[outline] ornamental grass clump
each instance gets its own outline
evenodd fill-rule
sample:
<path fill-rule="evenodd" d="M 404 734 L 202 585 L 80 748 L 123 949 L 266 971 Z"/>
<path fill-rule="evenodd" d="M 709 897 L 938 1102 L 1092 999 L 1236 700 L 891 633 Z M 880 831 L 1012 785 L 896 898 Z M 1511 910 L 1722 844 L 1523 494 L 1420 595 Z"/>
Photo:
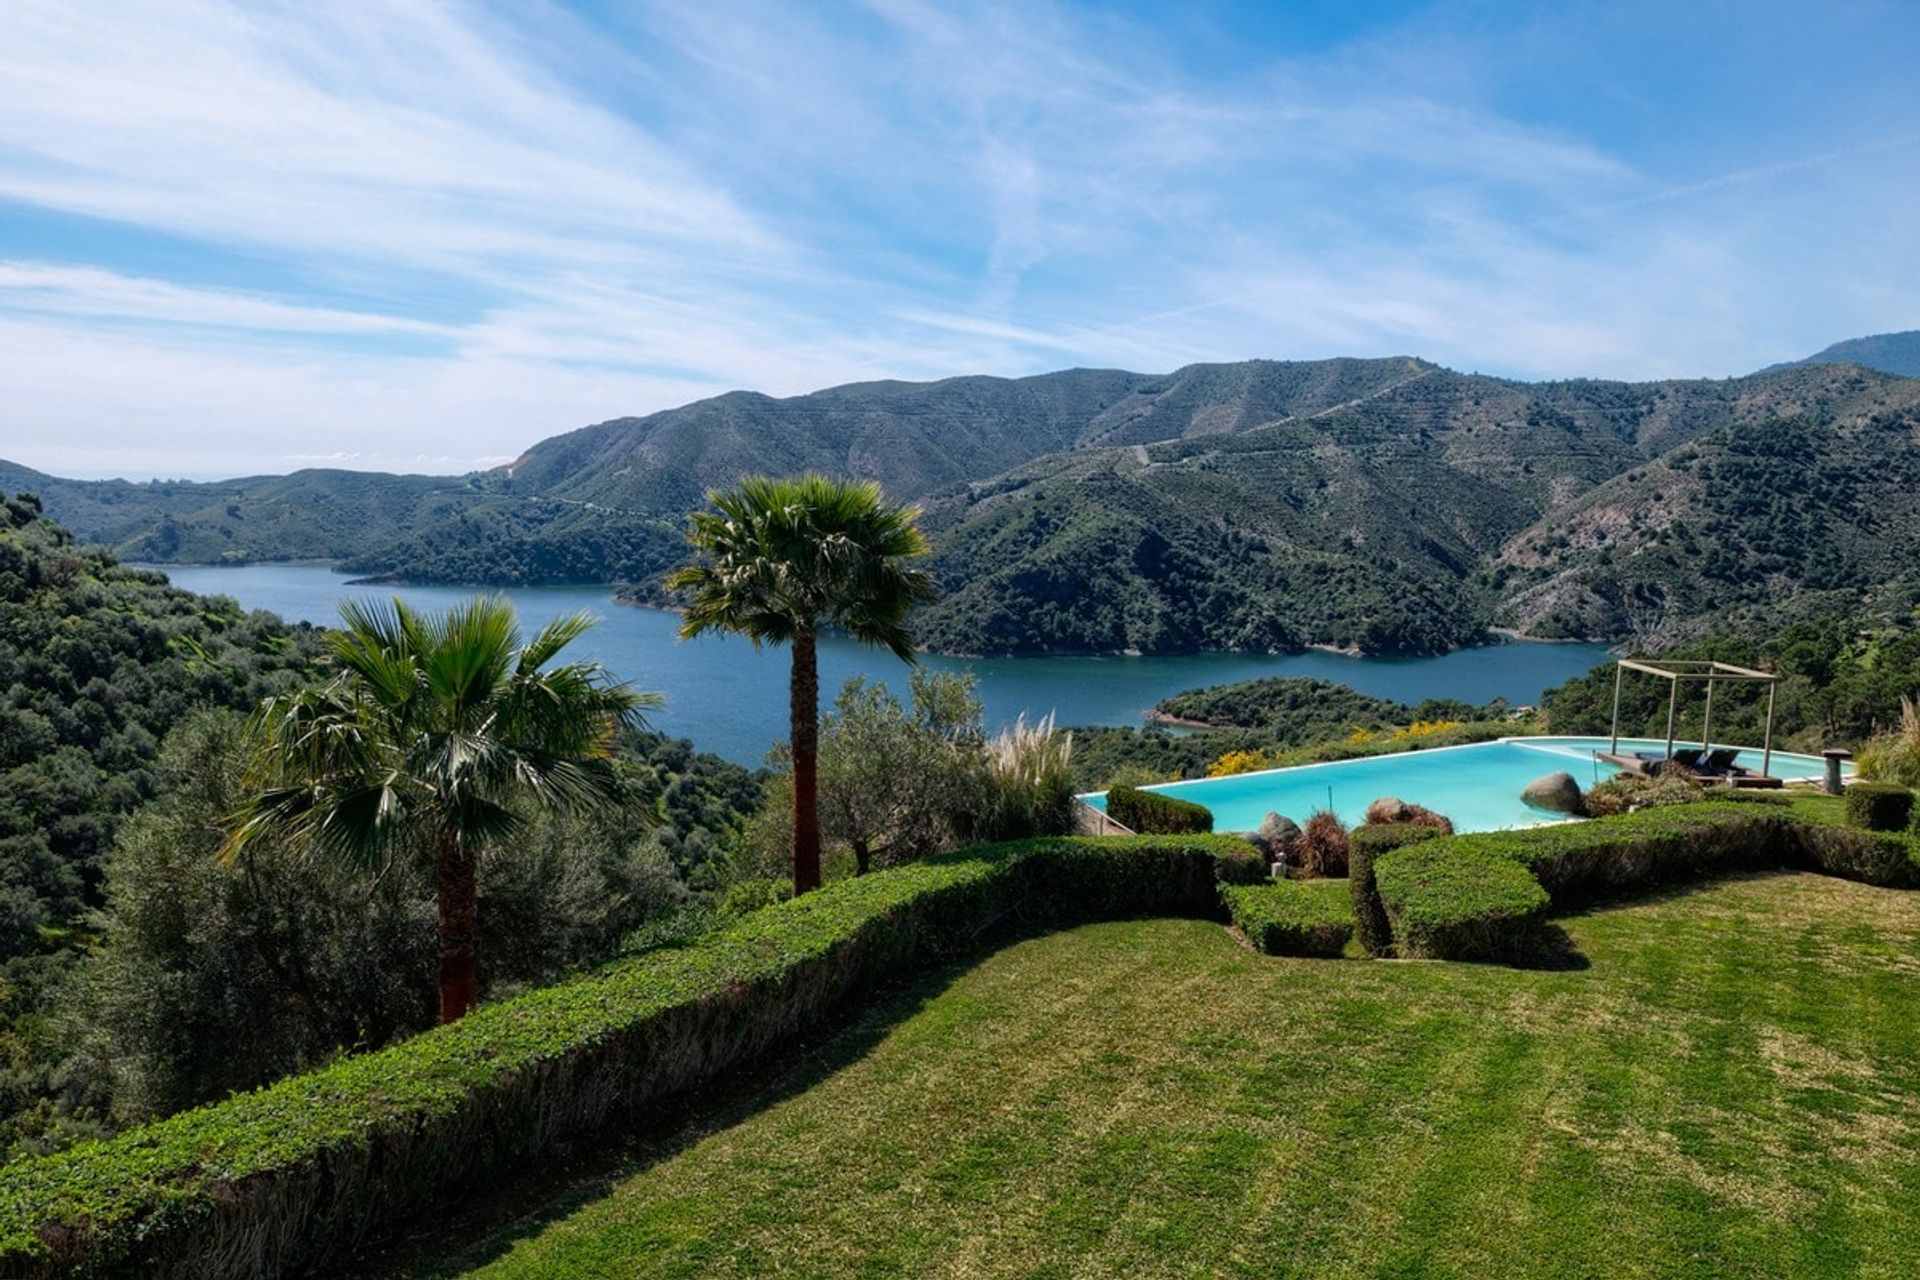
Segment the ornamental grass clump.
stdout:
<path fill-rule="evenodd" d="M 1305 824 L 1297 847 L 1300 870 L 1303 877 L 1343 877 L 1347 875 L 1349 862 L 1349 836 L 1346 827 L 1332 811 L 1322 809 L 1312 813 Z"/>
<path fill-rule="evenodd" d="M 1876 734 L 1860 750 L 1857 757 L 1857 767 L 1861 778 L 1920 789 L 1920 701 L 1904 695 L 1901 700 L 1902 713 L 1899 725 L 1893 730 Z"/>
<path fill-rule="evenodd" d="M 998 840 L 1067 834 L 1073 829 L 1075 797 L 1072 776 L 1072 734 L 1056 730 L 1052 714 L 1032 724 L 1023 716 L 984 745 L 980 812 L 974 817 L 972 835 L 977 839 Z"/>

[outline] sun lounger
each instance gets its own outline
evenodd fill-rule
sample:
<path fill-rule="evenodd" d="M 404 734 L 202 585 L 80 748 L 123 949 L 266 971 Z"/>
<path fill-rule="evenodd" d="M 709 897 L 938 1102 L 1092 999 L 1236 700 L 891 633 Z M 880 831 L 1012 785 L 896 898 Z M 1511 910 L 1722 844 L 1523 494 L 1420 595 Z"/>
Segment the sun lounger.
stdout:
<path fill-rule="evenodd" d="M 1700 771 L 1711 775 L 1732 777 L 1745 776 L 1748 771 L 1734 763 L 1739 753 L 1737 749 L 1714 749 L 1707 757 L 1704 765 L 1700 766 Z"/>

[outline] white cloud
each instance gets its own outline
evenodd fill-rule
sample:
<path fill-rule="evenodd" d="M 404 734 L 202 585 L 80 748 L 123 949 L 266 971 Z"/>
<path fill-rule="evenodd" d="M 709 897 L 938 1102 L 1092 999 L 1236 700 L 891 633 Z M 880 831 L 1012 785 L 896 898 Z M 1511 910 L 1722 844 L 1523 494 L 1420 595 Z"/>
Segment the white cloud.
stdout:
<path fill-rule="evenodd" d="M 848 9 L 766 3 L 639 3 L 592 20 L 561 9 L 410 0 L 345 6 L 215 0 L 132 0 L 109 6 L 14 0 L 0 8 L 0 202 L 137 230 L 161 249 L 0 238 L 0 455 L 75 474 L 219 473 L 307 464 L 455 469 L 509 456 L 556 430 L 741 386 L 781 394 L 862 378 L 1026 373 L 1071 364 L 1161 369 L 1196 360 L 1404 352 L 1524 376 L 1734 373 L 1867 328 L 1908 300 L 1920 253 L 1902 227 L 1920 186 L 1894 141 L 1851 138 L 1674 173 L 1576 131 L 1513 118 L 1486 83 L 1499 67 L 1393 34 L 1208 78 L 1177 62 L 1155 32 L 1110 14 L 1042 3 L 951 8 L 894 0 Z"/>

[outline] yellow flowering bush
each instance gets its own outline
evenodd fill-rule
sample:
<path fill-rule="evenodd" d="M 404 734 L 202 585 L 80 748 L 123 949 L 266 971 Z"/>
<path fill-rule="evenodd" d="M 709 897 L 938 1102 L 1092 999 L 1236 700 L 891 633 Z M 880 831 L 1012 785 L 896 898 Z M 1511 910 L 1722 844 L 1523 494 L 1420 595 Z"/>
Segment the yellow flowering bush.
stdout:
<path fill-rule="evenodd" d="M 1207 769 L 1207 777 L 1221 777 L 1250 772 L 1271 767 L 1272 761 L 1265 753 L 1255 750 L 1241 750 L 1226 753 L 1212 762 Z"/>

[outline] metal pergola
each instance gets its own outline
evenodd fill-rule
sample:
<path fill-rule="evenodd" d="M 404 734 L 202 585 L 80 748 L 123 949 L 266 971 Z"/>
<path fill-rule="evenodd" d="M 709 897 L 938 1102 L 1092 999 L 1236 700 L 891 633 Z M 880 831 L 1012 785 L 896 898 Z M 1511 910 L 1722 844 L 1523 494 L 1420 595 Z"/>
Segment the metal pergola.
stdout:
<path fill-rule="evenodd" d="M 1617 659 L 1612 721 L 1611 753 L 1617 755 L 1619 750 L 1619 718 L 1621 687 L 1625 672 L 1630 670 L 1667 679 L 1670 684 L 1669 713 L 1667 719 L 1666 752 L 1668 760 L 1672 759 L 1675 745 L 1678 691 L 1683 682 L 1694 681 L 1706 683 L 1706 697 L 1702 736 L 1703 751 L 1712 751 L 1711 723 L 1715 685 L 1722 683 L 1763 683 L 1768 686 L 1761 775 L 1770 775 L 1771 745 L 1775 697 L 1780 676 L 1775 673 L 1752 669 L 1714 660 L 1677 660 Z"/>

